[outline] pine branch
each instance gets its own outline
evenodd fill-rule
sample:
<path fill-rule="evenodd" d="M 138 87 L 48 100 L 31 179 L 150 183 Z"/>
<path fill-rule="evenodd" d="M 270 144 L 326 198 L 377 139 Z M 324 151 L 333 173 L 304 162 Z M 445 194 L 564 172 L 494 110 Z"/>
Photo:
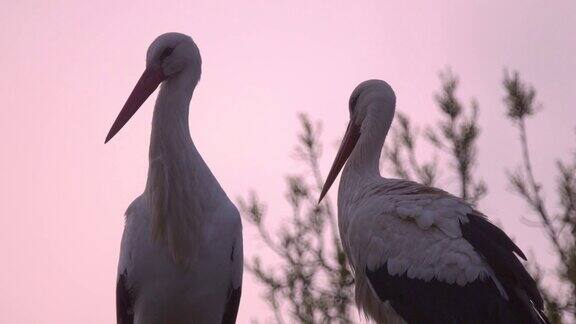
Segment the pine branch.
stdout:
<path fill-rule="evenodd" d="M 276 322 L 283 324 L 282 311 L 289 314 L 291 319 L 300 323 L 334 322 L 343 323 L 351 323 L 350 310 L 352 306 L 353 284 L 352 276 L 348 269 L 339 238 L 336 217 L 329 199 L 324 199 L 324 203 L 317 205 L 316 200 L 321 189 L 323 177 L 320 172 L 318 161 L 321 155 L 321 145 L 319 141 L 319 126 L 314 126 L 305 115 L 301 115 L 300 120 L 303 132 L 299 134 L 299 144 L 295 150 L 297 160 L 306 166 L 307 172 L 286 177 L 287 188 L 286 199 L 291 208 L 291 214 L 286 224 L 281 227 L 277 233 L 271 234 L 265 226 L 266 215 L 265 208 L 253 192 L 247 199 L 239 199 L 240 210 L 245 219 L 256 228 L 262 240 L 277 256 L 280 262 L 279 266 L 264 269 L 259 258 L 255 257 L 246 264 L 246 269 L 264 286 L 267 303 L 274 313 Z"/>
<path fill-rule="evenodd" d="M 477 204 L 479 200 L 485 196 L 487 192 L 487 187 L 483 180 L 479 179 L 475 179 L 472 172 L 477 161 L 477 141 L 480 133 L 480 129 L 478 123 L 478 114 L 479 110 L 478 103 L 473 99 L 471 103 L 471 113 L 467 114 L 463 104 L 456 98 L 456 91 L 458 87 L 458 81 L 457 77 L 453 75 L 451 71 L 447 70 L 439 75 L 443 84 L 441 92 L 435 96 L 436 100 L 444 117 L 445 118 L 436 125 L 437 130 L 429 128 L 427 132 L 427 136 L 431 143 L 439 149 L 447 152 L 451 159 L 453 169 L 457 175 L 459 181 L 460 197 L 468 201 L 473 204 Z"/>
<path fill-rule="evenodd" d="M 576 243 L 574 237 L 576 230 L 576 178 L 574 174 L 576 170 L 576 158 L 573 166 L 568 166 L 560 162 L 556 163 L 560 174 L 557 187 L 562 212 L 557 215 L 550 212 L 544 201 L 542 186 L 535 177 L 530 156 L 526 123 L 526 119 L 534 114 L 541 107 L 536 104 L 536 92 L 533 87 L 522 82 L 517 72 L 510 74 L 505 70 L 503 84 L 507 94 L 504 99 L 507 109 L 507 116 L 519 130 L 519 139 L 522 151 L 522 167 L 515 172 L 508 174 L 512 189 L 522 198 L 532 211 L 540 220 L 540 224 L 551 243 L 560 260 L 561 266 L 559 273 L 561 281 L 570 287 L 571 293 L 564 299 L 559 294 L 553 295 L 549 293 L 542 286 L 543 294 L 552 322 L 562 323 L 562 312 L 571 312 L 576 319 Z M 571 234 L 562 236 L 562 234 L 567 227 L 571 229 Z"/>
<path fill-rule="evenodd" d="M 392 172 L 399 178 L 410 180 L 415 180 L 425 185 L 433 186 L 437 177 L 437 159 L 423 163 L 418 161 L 416 151 L 417 141 L 419 137 L 417 129 L 413 127 L 409 118 L 405 115 L 401 113 L 396 113 L 396 122 L 392 131 L 392 136 L 385 148 L 383 157 L 391 162 Z"/>

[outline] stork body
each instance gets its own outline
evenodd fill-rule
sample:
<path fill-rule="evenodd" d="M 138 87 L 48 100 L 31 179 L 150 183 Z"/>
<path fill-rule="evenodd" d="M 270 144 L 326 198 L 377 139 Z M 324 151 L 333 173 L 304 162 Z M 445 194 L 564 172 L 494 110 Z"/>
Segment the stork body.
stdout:
<path fill-rule="evenodd" d="M 106 141 L 116 134 L 158 85 L 162 84 L 154 110 L 150 145 L 148 178 L 145 190 L 127 209 L 118 267 L 117 296 L 117 323 L 151 324 L 156 323 L 235 323 L 241 292 L 242 268 L 242 227 L 238 211 L 227 196 L 193 144 L 188 127 L 188 110 L 193 91 L 200 77 L 201 61 L 199 51 L 190 37 L 175 33 L 160 35 L 150 46 L 147 56 L 147 68 L 110 131 Z"/>
<path fill-rule="evenodd" d="M 358 85 L 350 99 L 350 122 L 344 139 L 322 193 L 323 198 L 344 163 L 338 194 L 338 210 L 340 237 L 356 279 L 355 295 L 357 306 L 378 323 L 527 323 L 539 324 L 548 322 L 543 313 L 542 300 L 535 283 L 516 256 L 526 257 L 505 233 L 491 223 L 468 203 L 444 191 L 409 181 L 383 178 L 379 172 L 379 161 L 384 141 L 394 116 L 395 96 L 391 87 L 381 80 L 370 80 Z"/>

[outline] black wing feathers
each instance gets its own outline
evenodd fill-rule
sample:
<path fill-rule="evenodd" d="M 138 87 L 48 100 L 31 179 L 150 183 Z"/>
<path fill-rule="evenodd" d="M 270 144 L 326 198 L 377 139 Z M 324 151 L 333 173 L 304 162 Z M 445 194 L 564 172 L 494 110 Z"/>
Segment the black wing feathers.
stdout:
<path fill-rule="evenodd" d="M 241 296 L 242 285 L 234 289 L 232 283 L 231 283 L 228 296 L 226 302 L 222 319 L 222 324 L 232 324 L 236 323 L 236 320 L 240 302 Z M 233 245 L 231 250 L 230 259 L 231 263 L 234 264 L 234 260 L 236 245 Z"/>
<path fill-rule="evenodd" d="M 461 224 L 462 235 L 486 261 L 494 271 L 498 279 L 504 287 L 510 299 L 512 305 L 518 307 L 515 311 L 522 311 L 528 314 L 533 314 L 532 319 L 528 323 L 546 323 L 547 319 L 535 313 L 541 314 L 543 309 L 543 301 L 535 282 L 515 255 L 515 253 L 524 258 L 524 254 L 519 249 L 502 230 L 492 224 L 483 216 L 476 214 L 468 214 L 469 223 Z"/>
<path fill-rule="evenodd" d="M 405 273 L 401 276 L 388 274 L 387 263 L 373 271 L 366 269 L 366 274 L 372 286 L 382 301 L 388 301 L 396 312 L 409 324 L 480 324 L 491 323 L 496 324 L 513 323 L 518 324 L 522 323 L 507 311 L 506 301 L 501 297 L 494 283 L 490 280 L 477 280 L 463 286 L 438 281 L 433 279 L 429 281 L 408 278 Z"/>
<path fill-rule="evenodd" d="M 221 324 L 234 324 L 236 321 L 241 295 L 241 290 L 242 286 L 235 289 L 231 288 L 225 307 L 224 313 Z"/>
<path fill-rule="evenodd" d="M 468 224 L 474 228 L 474 231 L 484 233 L 490 236 L 490 240 L 495 240 L 498 244 L 505 248 L 514 252 L 523 259 L 528 260 L 524 254 L 518 246 L 498 227 L 493 224 L 484 217 L 472 214 L 468 214 L 469 222 Z M 464 232 L 464 229 L 468 230 L 468 226 L 464 225 L 462 228 Z"/>
<path fill-rule="evenodd" d="M 537 287 L 536 283 L 513 253 L 518 248 L 508 237 L 505 233 L 482 216 L 468 214 L 469 222 L 461 225 L 462 232 L 463 236 L 474 248 L 478 252 L 482 255 L 495 272 L 497 276 L 503 283 L 518 284 L 527 291 L 530 298 L 538 308 L 543 308 L 543 302 Z"/>
<path fill-rule="evenodd" d="M 411 279 L 405 273 L 401 275 L 390 275 L 385 264 L 374 270 L 366 269 L 366 275 L 379 298 L 384 302 L 389 302 L 396 312 L 410 324 L 463 323 L 537 324 L 548 323 L 543 311 L 543 302 L 534 280 L 528 273 L 516 255 L 525 258 L 524 254 L 505 233 L 481 215 L 475 214 L 467 214 L 469 221 L 461 225 L 462 235 L 485 260 L 492 269 L 498 281 L 503 287 L 507 296 L 503 296 L 495 282 L 489 277 L 478 279 L 463 286 L 438 281 L 434 279 L 427 281 L 415 278 Z"/>
<path fill-rule="evenodd" d="M 133 307 L 134 303 L 132 290 L 128 287 L 127 274 L 126 269 L 123 273 L 118 276 L 116 288 L 116 302 L 117 324 L 133 324 L 134 320 L 133 311 Z"/>

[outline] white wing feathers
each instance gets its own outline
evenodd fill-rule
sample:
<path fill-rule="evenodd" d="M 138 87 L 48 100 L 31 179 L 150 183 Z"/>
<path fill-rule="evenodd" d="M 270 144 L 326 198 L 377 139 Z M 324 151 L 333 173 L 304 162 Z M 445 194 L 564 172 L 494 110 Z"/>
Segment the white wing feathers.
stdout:
<path fill-rule="evenodd" d="M 378 192 L 378 198 L 373 196 L 357 205 L 356 211 L 348 229 L 346 245 L 351 247 L 350 254 L 358 271 L 363 271 L 365 267 L 372 270 L 386 264 L 390 275 L 402 275 L 406 273 L 408 277 L 429 281 L 434 278 L 442 282 L 464 284 L 486 276 L 494 277 L 490 268 L 474 249 L 471 244 L 462 237 L 460 223 L 468 223 L 467 214 L 474 210 L 461 200 L 442 191 L 424 192 L 427 188 L 419 185 L 409 189 L 404 187 L 398 192 Z"/>
<path fill-rule="evenodd" d="M 433 226 L 437 227 L 448 236 L 452 238 L 456 238 L 461 237 L 460 222 L 467 222 L 466 214 L 472 212 L 472 208 L 459 199 L 452 197 L 433 197 L 427 198 L 425 194 L 425 197 L 411 196 L 413 197 L 401 197 L 394 199 L 396 203 L 396 215 L 401 219 L 405 219 L 409 218 L 413 219 L 420 228 L 426 230 Z"/>

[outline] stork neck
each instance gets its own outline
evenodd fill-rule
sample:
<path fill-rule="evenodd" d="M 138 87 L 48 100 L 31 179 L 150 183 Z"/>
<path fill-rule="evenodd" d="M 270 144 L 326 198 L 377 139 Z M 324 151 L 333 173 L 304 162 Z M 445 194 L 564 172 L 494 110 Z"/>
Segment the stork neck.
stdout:
<path fill-rule="evenodd" d="M 151 204 L 152 228 L 155 239 L 162 239 L 166 242 L 173 257 L 177 263 L 185 259 L 189 260 L 197 256 L 203 236 L 203 229 L 208 217 L 213 216 L 225 194 L 192 142 L 188 121 L 189 104 L 197 81 L 184 71 L 178 77 L 165 81 L 162 86 L 155 105 L 150 145 L 148 178 L 145 191 Z"/>
<path fill-rule="evenodd" d="M 388 129 L 382 129 L 382 126 L 374 125 L 363 125 L 360 137 L 349 158 L 342 172 L 339 188 L 338 199 L 338 213 L 340 230 L 342 234 L 347 232 L 352 213 L 350 209 L 358 194 L 362 192 L 361 188 L 365 187 L 369 182 L 380 178 L 379 162 L 383 145 Z M 346 238 L 342 240 L 346 250 L 348 242 Z M 343 239 L 348 236 L 342 235 Z"/>
<path fill-rule="evenodd" d="M 379 167 L 381 154 L 383 146 L 390 124 L 382 123 L 379 120 L 367 118 L 362 126 L 360 137 L 348 160 L 344 169 L 342 177 L 345 178 L 351 177 L 365 179 L 372 179 L 376 177 L 380 177 L 380 172 Z"/>
<path fill-rule="evenodd" d="M 152 129 L 149 154 L 150 160 L 166 154 L 177 153 L 193 145 L 190 133 L 188 118 L 189 116 L 189 106 L 195 86 L 195 82 L 190 78 L 186 78 L 186 74 L 184 70 L 182 73 L 175 78 L 166 80 L 162 85 L 158 96 L 156 102 L 153 115 Z"/>
<path fill-rule="evenodd" d="M 149 165 L 148 180 L 146 187 L 149 192 L 157 183 L 150 180 L 159 175 L 171 178 L 171 186 L 162 188 L 170 195 L 177 196 L 173 191 L 188 195 L 187 199 L 191 196 L 201 198 L 201 203 L 193 207 L 208 210 L 217 206 L 219 197 L 224 193 L 192 141 L 188 120 L 189 106 L 193 92 L 198 79 L 190 76 L 194 74 L 183 72 L 176 77 L 164 82 L 162 86 L 156 102 L 153 118 L 149 154 Z"/>

